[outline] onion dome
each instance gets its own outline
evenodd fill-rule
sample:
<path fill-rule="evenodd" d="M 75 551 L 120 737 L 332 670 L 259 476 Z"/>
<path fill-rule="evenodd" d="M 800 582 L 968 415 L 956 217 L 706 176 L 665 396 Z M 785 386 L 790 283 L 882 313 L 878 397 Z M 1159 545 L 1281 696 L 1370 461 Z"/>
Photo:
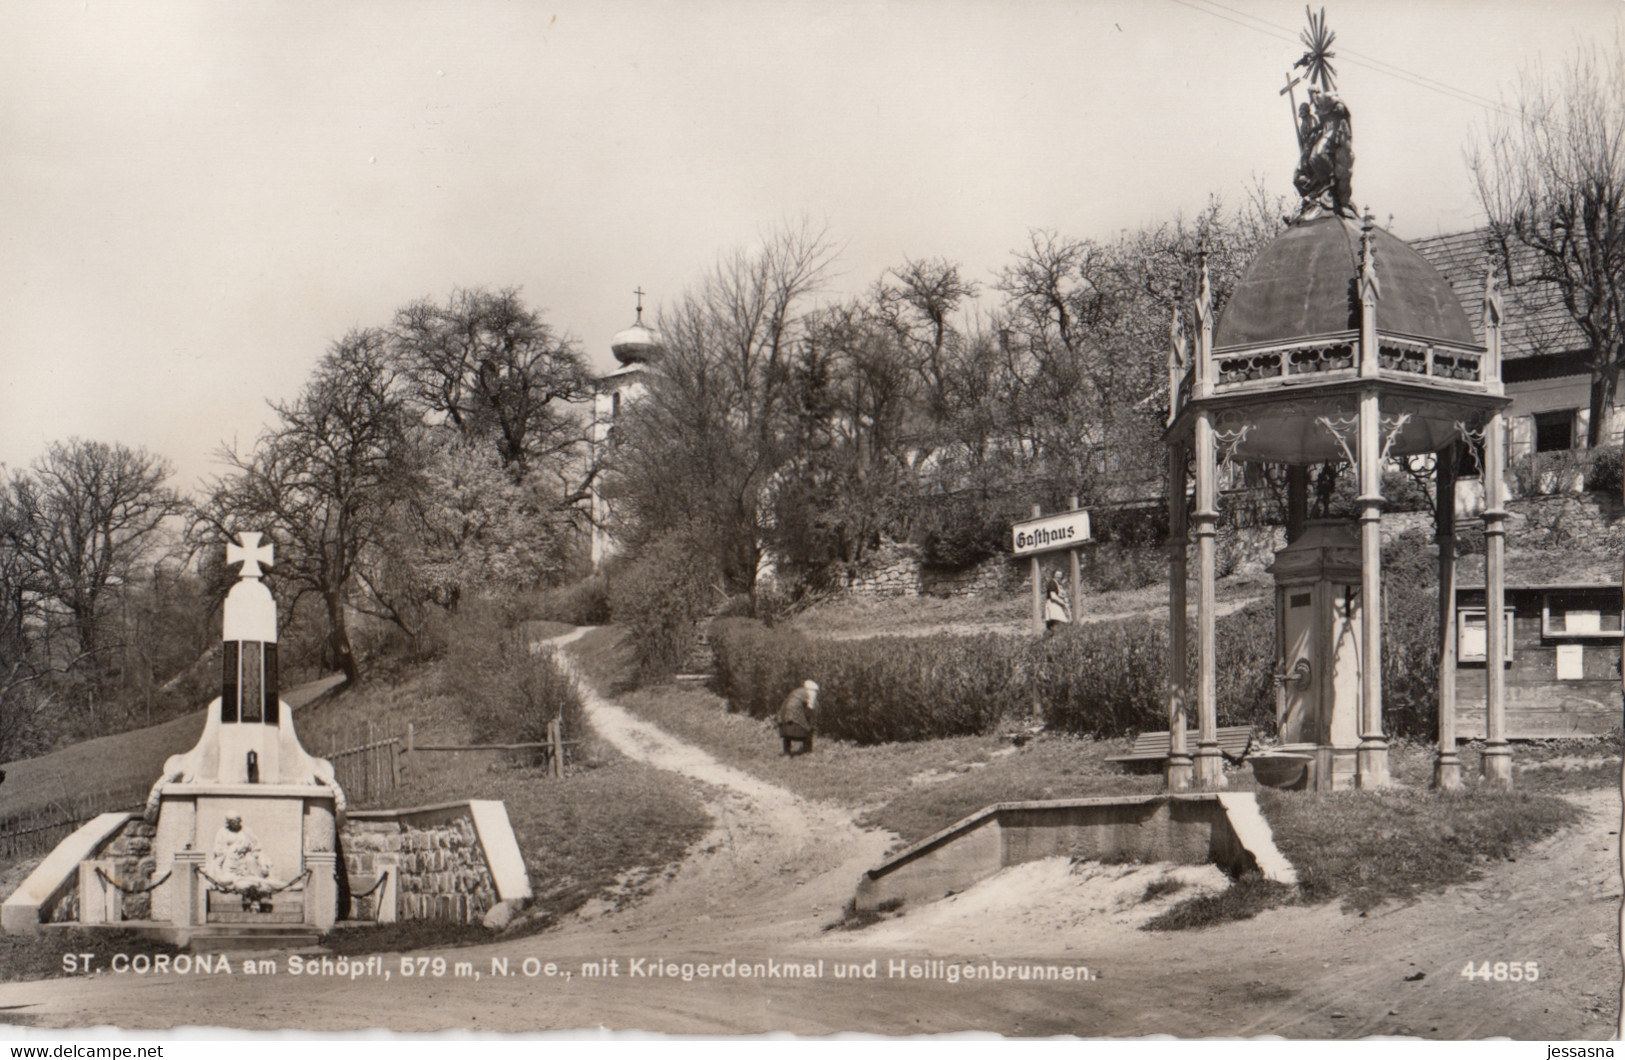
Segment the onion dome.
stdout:
<path fill-rule="evenodd" d="M 1279 343 L 1356 329 L 1360 322 L 1361 225 L 1339 216 L 1325 216 L 1292 225 L 1259 253 L 1235 287 L 1219 321 L 1213 345 L 1219 348 Z M 1370 228 L 1380 299 L 1377 305 L 1378 328 L 1387 333 L 1473 346 L 1475 337 L 1461 305 L 1446 279 L 1416 251 L 1384 229 Z"/>
<path fill-rule="evenodd" d="M 645 325 L 642 319 L 641 290 L 639 290 L 636 320 L 632 326 L 616 333 L 612 338 L 612 352 L 622 365 L 649 363 L 659 352 L 661 340 L 659 333 Z"/>

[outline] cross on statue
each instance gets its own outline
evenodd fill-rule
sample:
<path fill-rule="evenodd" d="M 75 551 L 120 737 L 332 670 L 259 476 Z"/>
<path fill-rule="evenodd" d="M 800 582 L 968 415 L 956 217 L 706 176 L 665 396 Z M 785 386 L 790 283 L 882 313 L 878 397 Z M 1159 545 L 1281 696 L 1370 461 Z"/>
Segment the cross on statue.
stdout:
<path fill-rule="evenodd" d="M 226 561 L 228 565 L 239 562 L 243 564 L 239 575 L 244 578 L 259 578 L 262 572 L 260 565 L 273 566 L 274 543 L 259 544 L 263 534 L 259 532 L 243 532 L 238 535 L 239 544 L 228 542 L 226 549 Z"/>
<path fill-rule="evenodd" d="M 1289 97 L 1289 105 L 1296 137 L 1301 151 L 1304 145 L 1304 134 L 1298 116 L 1298 112 L 1294 89 L 1297 84 L 1301 83 L 1302 79 L 1293 77 L 1289 71 L 1286 75 L 1286 85 L 1277 94 Z"/>

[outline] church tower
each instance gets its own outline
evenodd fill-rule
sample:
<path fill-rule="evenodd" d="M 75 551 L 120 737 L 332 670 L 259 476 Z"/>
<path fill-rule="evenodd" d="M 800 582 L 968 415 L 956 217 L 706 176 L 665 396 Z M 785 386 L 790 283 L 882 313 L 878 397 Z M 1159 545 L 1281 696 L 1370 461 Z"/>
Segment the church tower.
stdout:
<path fill-rule="evenodd" d="M 647 374 L 658 359 L 661 349 L 661 337 L 659 332 L 647 326 L 642 318 L 644 292 L 639 288 L 634 292 L 638 299 L 634 324 L 612 336 L 611 349 L 620 366 L 596 380 L 592 432 L 593 458 L 595 465 L 602 464 L 613 443 L 613 432 L 625 406 L 647 392 Z M 593 570 L 598 571 L 614 548 L 613 539 L 608 529 L 609 507 L 601 492 L 602 477 L 594 477 L 591 496 L 592 530 L 590 556 Z"/>

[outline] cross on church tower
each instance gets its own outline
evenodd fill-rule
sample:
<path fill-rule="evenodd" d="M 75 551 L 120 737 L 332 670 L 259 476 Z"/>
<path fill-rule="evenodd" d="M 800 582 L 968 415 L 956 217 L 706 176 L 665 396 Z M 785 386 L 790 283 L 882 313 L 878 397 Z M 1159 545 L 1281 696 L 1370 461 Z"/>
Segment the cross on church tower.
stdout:
<path fill-rule="evenodd" d="M 259 532 L 244 531 L 237 536 L 240 544 L 228 542 L 226 549 L 226 564 L 243 563 L 239 576 L 246 578 L 259 578 L 262 573 L 260 564 L 267 566 L 273 566 L 274 543 L 259 544 L 263 534 Z"/>
<path fill-rule="evenodd" d="M 642 299 L 645 293 L 640 286 L 634 292 L 637 297 L 637 321 L 640 325 L 641 323 Z"/>

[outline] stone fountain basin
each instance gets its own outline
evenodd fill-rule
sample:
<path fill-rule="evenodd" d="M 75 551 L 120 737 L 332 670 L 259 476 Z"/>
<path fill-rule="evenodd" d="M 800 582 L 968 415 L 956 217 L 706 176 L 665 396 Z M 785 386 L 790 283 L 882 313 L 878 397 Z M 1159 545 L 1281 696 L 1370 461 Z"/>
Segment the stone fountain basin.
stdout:
<path fill-rule="evenodd" d="M 1310 768 L 1314 760 L 1311 754 L 1286 751 L 1279 751 L 1249 756 L 1248 760 L 1251 765 L 1254 777 L 1262 785 L 1273 788 L 1289 790 L 1303 790 L 1307 788 Z"/>

